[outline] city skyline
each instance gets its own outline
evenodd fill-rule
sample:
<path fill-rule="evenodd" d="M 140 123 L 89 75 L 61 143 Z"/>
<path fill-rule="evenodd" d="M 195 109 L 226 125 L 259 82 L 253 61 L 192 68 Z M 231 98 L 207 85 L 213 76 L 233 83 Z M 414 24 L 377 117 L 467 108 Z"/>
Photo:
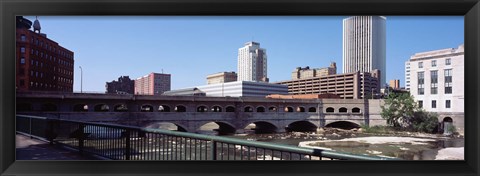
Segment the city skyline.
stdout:
<path fill-rule="evenodd" d="M 238 50 L 247 41 L 258 41 L 268 52 L 268 76 L 271 82 L 290 80 L 291 71 L 298 67 L 323 68 L 332 62 L 342 63 L 342 20 L 347 16 L 335 17 L 89 17 L 71 16 L 67 17 L 39 16 L 43 33 L 63 46 L 75 52 L 74 91 L 80 91 L 80 77 L 79 66 L 83 67 L 83 91 L 105 91 L 105 82 L 113 80 L 121 76 L 130 76 L 133 80 L 151 72 L 172 74 L 172 90 L 194 86 L 205 85 L 205 77 L 211 73 L 236 71 Z M 404 64 L 414 53 L 447 48 L 453 48 L 463 43 L 463 16 L 436 17 L 397 17 L 387 16 L 387 69 L 386 80 L 396 79 L 404 80 Z M 33 21 L 35 17 L 25 17 Z M 403 86 L 405 81 L 400 81 Z"/>

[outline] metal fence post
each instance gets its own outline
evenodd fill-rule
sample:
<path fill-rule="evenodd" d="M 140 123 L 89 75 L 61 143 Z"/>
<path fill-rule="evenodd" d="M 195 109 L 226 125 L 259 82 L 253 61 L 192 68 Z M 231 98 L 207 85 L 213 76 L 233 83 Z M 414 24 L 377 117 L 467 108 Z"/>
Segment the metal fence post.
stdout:
<path fill-rule="evenodd" d="M 211 140 L 211 150 L 212 160 L 217 160 L 217 142 L 213 140 Z"/>
<path fill-rule="evenodd" d="M 78 138 L 79 142 L 79 152 L 82 156 L 83 153 L 84 147 L 84 141 L 85 137 L 84 130 L 85 125 L 84 123 L 80 123 L 79 126 L 79 134 Z"/>
<path fill-rule="evenodd" d="M 131 156 L 130 149 L 130 129 L 126 129 L 125 134 L 125 160 L 130 160 L 130 154 Z"/>

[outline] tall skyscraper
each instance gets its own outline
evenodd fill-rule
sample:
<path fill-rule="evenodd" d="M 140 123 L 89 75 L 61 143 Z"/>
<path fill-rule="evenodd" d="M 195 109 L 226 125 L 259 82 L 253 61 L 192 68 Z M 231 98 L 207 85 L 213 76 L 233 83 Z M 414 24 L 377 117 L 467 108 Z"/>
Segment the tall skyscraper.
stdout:
<path fill-rule="evenodd" d="M 253 42 L 247 42 L 244 47 L 240 48 L 238 54 L 238 63 L 237 67 L 238 71 L 238 81 L 266 82 L 268 82 L 267 73 L 267 60 L 266 49 L 260 48 L 260 44 L 252 41 Z"/>
<path fill-rule="evenodd" d="M 380 82 L 382 86 L 386 84 L 386 18 L 382 16 L 353 16 L 343 20 L 343 73 L 349 73 L 358 71 L 363 72 L 369 72 L 375 69 L 380 70 L 381 74 Z"/>
<path fill-rule="evenodd" d="M 16 66 L 16 88 L 20 91 L 48 91 L 69 92 L 73 92 L 74 60 L 74 52 L 71 51 L 61 46 L 55 41 L 47 37 L 46 33 L 41 33 L 41 28 L 39 20 L 37 18 L 33 23 L 33 30 L 29 30 L 32 26 L 32 22 L 22 16 L 16 16 Z"/>

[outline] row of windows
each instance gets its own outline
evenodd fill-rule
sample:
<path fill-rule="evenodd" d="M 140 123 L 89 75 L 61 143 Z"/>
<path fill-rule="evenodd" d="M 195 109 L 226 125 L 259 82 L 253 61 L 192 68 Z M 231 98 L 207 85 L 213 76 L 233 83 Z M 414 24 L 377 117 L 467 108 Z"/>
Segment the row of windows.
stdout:
<path fill-rule="evenodd" d="M 437 65 L 437 60 L 431 60 L 431 67 L 436 67 Z M 445 65 L 451 65 L 451 58 L 447 58 L 446 60 L 445 58 Z M 423 68 L 423 62 L 418 62 L 418 68 Z"/>
<path fill-rule="evenodd" d="M 32 35 L 31 42 L 32 43 L 40 47 L 42 47 L 50 51 L 55 52 L 56 52 L 60 55 L 67 58 L 72 59 L 73 57 L 73 55 L 71 55 L 64 51 L 59 50 L 57 51 L 57 48 L 51 45 L 46 42 L 45 41 L 45 45 L 43 40 L 39 40 L 38 38 L 34 38 Z M 20 37 L 21 42 L 22 41 L 26 41 L 26 37 L 23 33 Z"/>
<path fill-rule="evenodd" d="M 66 86 L 59 86 L 52 84 L 43 83 L 35 82 L 30 82 L 30 87 L 33 88 L 58 88 L 60 90 L 67 90 L 71 88 L 72 87 Z M 20 86 L 23 86 L 24 83 L 23 80 L 20 80 Z"/>
<path fill-rule="evenodd" d="M 44 58 L 44 55 L 46 59 L 50 59 L 51 62 L 53 58 L 53 62 L 57 62 L 57 61 L 56 57 L 55 57 L 51 55 L 46 54 L 46 53 L 44 54 L 43 52 L 39 52 L 38 50 L 31 49 L 30 55 L 31 53 L 31 55 L 35 54 L 36 56 L 40 56 L 40 58 Z M 73 63 L 70 63 L 70 62 L 59 59 L 58 60 L 58 64 L 62 64 L 61 65 L 73 67 Z M 20 51 L 21 53 L 25 53 L 26 51 L 25 52 L 25 47 L 20 47 Z"/>
<path fill-rule="evenodd" d="M 451 109 L 451 100 L 446 100 L 445 103 L 445 108 L 449 109 L 450 107 Z M 431 103 L 431 108 L 437 108 L 437 102 L 436 100 L 432 100 Z M 419 108 L 423 108 L 423 100 L 419 100 L 418 103 Z"/>
<path fill-rule="evenodd" d="M 444 72 L 445 92 L 443 93 L 447 94 L 451 94 L 452 92 L 452 69 L 445 69 Z M 430 82 L 431 94 L 438 94 L 438 71 L 436 70 L 432 70 L 434 71 L 430 71 L 430 77 L 431 75 Z M 418 77 L 417 81 L 418 85 L 418 95 L 424 95 L 424 72 L 419 72 L 417 73 Z"/>
<path fill-rule="evenodd" d="M 34 76 L 38 78 L 39 76 L 39 78 L 48 77 L 48 75 L 46 72 L 45 74 L 41 72 L 38 72 L 30 71 L 30 76 L 33 77 L 34 77 Z M 60 77 L 58 77 L 58 81 L 65 83 L 73 84 L 73 80 L 71 79 Z M 57 80 L 57 77 L 55 76 L 53 76 L 53 80 Z"/>

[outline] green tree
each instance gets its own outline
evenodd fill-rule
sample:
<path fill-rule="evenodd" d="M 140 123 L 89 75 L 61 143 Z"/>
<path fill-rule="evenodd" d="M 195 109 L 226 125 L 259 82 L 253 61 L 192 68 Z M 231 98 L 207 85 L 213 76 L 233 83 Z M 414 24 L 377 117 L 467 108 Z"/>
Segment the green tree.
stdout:
<path fill-rule="evenodd" d="M 382 111 L 381 114 L 382 118 L 386 119 L 388 124 L 394 127 L 399 128 L 407 128 L 412 125 L 412 121 L 414 117 L 414 113 L 418 111 L 419 109 L 414 100 L 412 96 L 408 93 L 395 93 L 391 92 L 385 100 L 385 105 L 381 106 Z"/>
<path fill-rule="evenodd" d="M 404 92 L 400 93 L 391 92 L 385 100 L 385 105 L 381 106 L 382 111 L 381 114 L 382 118 L 387 119 L 387 124 L 396 128 L 407 130 L 411 130 L 415 131 L 432 133 L 438 124 L 437 114 L 424 111 L 423 109 L 419 108 L 413 98 L 408 92 Z"/>

